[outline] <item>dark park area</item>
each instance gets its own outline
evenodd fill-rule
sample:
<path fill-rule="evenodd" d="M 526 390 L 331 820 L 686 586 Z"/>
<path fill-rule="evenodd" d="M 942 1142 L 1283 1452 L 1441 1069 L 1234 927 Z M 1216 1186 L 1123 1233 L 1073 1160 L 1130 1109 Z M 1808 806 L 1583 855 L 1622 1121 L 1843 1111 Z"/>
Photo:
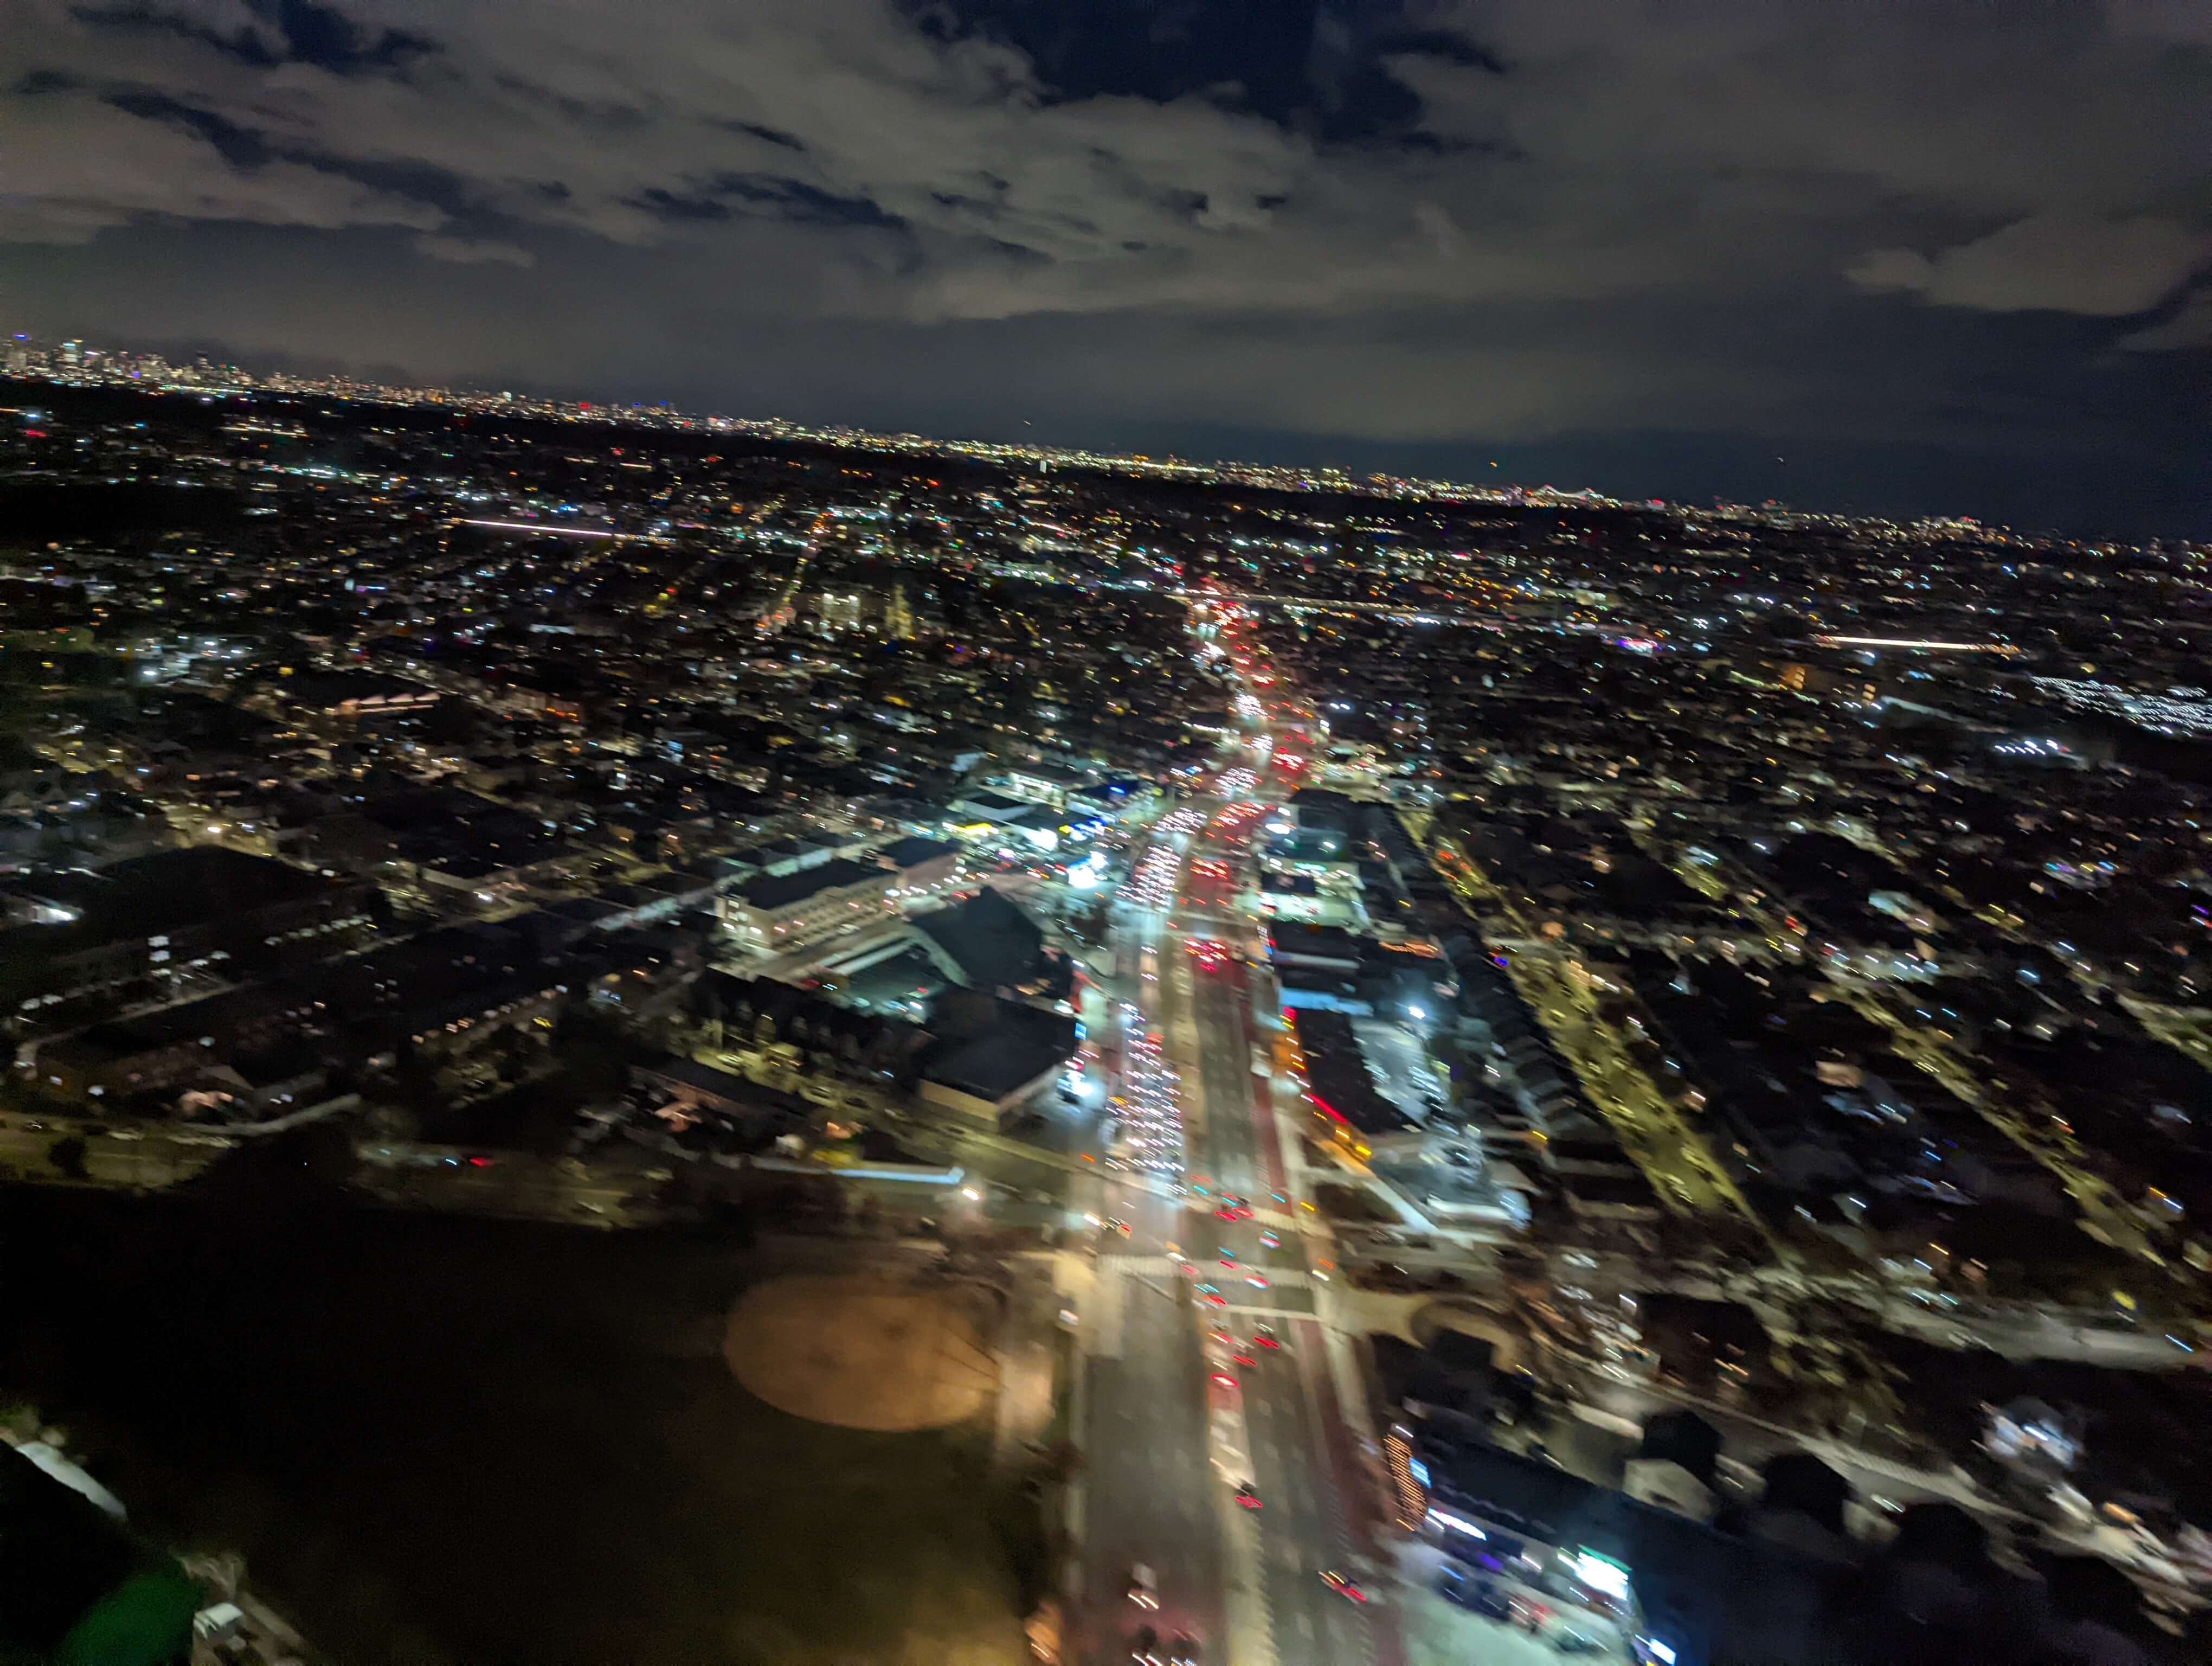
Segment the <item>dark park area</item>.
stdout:
<path fill-rule="evenodd" d="M 219 1199 L 160 1201 L 15 1189 L 0 1212 L 0 1241 L 19 1270 L 0 1350 L 0 1387 L 68 1408 L 72 1438 L 148 1529 L 179 1543 L 242 1549 L 255 1578 L 336 1660 L 412 1665 L 495 1660 L 755 1663 L 1018 1659 L 1019 1559 L 1034 1553 L 1020 1499 L 997 1497 L 988 1473 L 988 1417 L 942 1429 L 891 1434 L 834 1427 L 772 1408 L 740 1388 L 723 1355 L 726 1314 L 745 1286 L 813 1253 L 803 1242 L 739 1251 L 702 1237 L 604 1235 L 338 1207 L 263 1207 L 251 1218 Z"/>

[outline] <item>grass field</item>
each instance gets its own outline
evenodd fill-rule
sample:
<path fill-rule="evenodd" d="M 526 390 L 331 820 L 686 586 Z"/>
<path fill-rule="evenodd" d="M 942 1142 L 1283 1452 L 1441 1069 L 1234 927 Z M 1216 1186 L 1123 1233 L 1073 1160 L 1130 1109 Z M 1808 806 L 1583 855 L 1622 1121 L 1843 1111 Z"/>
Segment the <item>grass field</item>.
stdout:
<path fill-rule="evenodd" d="M 243 1549 L 252 1580 L 337 1660 L 368 1663 L 671 1663 L 760 1666 L 1009 1666 L 1025 1658 L 1018 1624 L 1042 1560 L 1032 1510 L 987 1481 L 988 1427 L 883 1433 L 837 1428 L 775 1410 L 738 1386 L 720 1354 L 726 1316 L 741 1290 L 763 1274 L 813 1270 L 708 1244 L 338 1210 L 300 1212 L 280 1225 L 245 1230 L 179 1204 L 17 1189 L 0 1195 L 0 1250 L 19 1270 L 17 1319 L 0 1338 L 0 1388 L 19 1386 L 77 1432 L 84 1457 L 148 1527 L 185 1544 Z"/>
<path fill-rule="evenodd" d="M 723 1353 L 733 1376 L 757 1398 L 798 1416 L 854 1430 L 899 1432 L 971 1426 L 989 1413 L 998 1384 L 998 1365 L 981 1340 L 991 1316 L 989 1302 L 971 1286 L 927 1286 L 878 1278 L 812 1276 L 772 1279 L 755 1285 L 738 1300 L 726 1334 Z"/>
<path fill-rule="evenodd" d="M 712 1471 L 698 1477 L 708 1511 L 744 1522 L 725 1544 L 665 1563 L 659 1577 L 686 1582 L 679 1601 L 702 1611 L 726 1608 L 725 1652 L 705 1657 L 748 1662 L 881 1663 L 890 1666 L 998 1666 L 1026 1659 L 1015 1619 L 1020 1602 L 1012 1563 L 1017 1547 L 1001 1529 L 1010 1500 L 991 1496 L 982 1469 L 988 1444 L 966 1432 L 873 1432 L 838 1429 L 792 1417 L 746 1396 L 732 1418 L 714 1418 Z"/>

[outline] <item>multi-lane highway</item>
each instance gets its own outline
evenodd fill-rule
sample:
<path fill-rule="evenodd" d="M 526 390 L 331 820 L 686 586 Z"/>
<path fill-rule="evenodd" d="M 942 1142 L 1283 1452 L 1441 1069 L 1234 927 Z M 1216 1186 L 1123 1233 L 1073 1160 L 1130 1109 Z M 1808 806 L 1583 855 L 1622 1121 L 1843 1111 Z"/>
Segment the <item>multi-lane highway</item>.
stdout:
<path fill-rule="evenodd" d="M 1279 1118 L 1264 1014 L 1273 1011 L 1267 971 L 1243 958 L 1254 927 L 1236 908 L 1237 860 L 1257 817 L 1253 800 L 1212 795 L 1188 800 L 1197 824 L 1187 845 L 1172 843 L 1172 888 L 1135 899 L 1115 927 L 1121 976 L 1110 1005 L 1135 1033 L 1122 1038 L 1124 1055 L 1139 1069 L 1153 1038 L 1182 1113 L 1185 1195 L 1156 1176 L 1102 1173 L 1095 1207 L 1109 1224 L 1082 1316 L 1085 1386 L 1083 1595 L 1078 1658 L 1090 1662 L 1125 1660 L 1139 1627 L 1152 1626 L 1164 1647 L 1181 1632 L 1197 1639 L 1204 1660 L 1246 1666 L 1391 1666 L 1400 1657 L 1388 1602 L 1362 1570 L 1378 1554 L 1376 1492 L 1362 1459 L 1361 1411 L 1341 1386 L 1355 1379 L 1316 1310 L 1330 1292 L 1316 1276 L 1294 1136 Z M 1132 1565 L 1151 1568 L 1162 1608 L 1153 1614 L 1128 1601 Z M 1370 1600 L 1357 1603 L 1323 1582 L 1324 1572 L 1343 1572 L 1369 1590 Z M 1286 784 L 1271 772 L 1254 783 L 1255 793 L 1279 798 Z M 1254 1510 L 1236 1496 L 1243 1482 L 1257 1495 Z"/>

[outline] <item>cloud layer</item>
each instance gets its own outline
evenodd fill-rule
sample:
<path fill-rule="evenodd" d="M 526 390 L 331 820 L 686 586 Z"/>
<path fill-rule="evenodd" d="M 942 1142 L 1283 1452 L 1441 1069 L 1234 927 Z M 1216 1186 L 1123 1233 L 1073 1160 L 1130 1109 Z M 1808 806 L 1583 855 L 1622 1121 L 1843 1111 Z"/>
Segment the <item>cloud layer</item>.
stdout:
<path fill-rule="evenodd" d="M 814 0 L 799 6 L 663 0 L 647 11 L 585 0 L 21 0 L 0 46 L 0 234 L 30 272 L 89 270 L 188 225 L 270 228 L 301 281 L 335 281 L 337 243 L 380 238 L 421 265 L 422 293 L 465 307 L 529 285 L 557 333 L 573 274 L 629 272 L 638 291 L 678 289 L 705 339 L 736 341 L 766 319 L 924 330 L 1060 318 L 1069 343 L 1191 337 L 1190 319 L 1214 319 L 1224 368 L 1255 338 L 1289 352 L 1281 372 L 1206 392 L 1238 423 L 1307 432 L 1437 438 L 1667 418 L 1670 383 L 1697 423 L 1766 421 L 1833 404 L 1811 356 L 1761 359 L 1757 338 L 1913 336 L 1906 314 L 2013 319 L 2077 364 L 2118 344 L 2135 362 L 2199 345 L 2212 203 L 2212 38 L 2198 7 L 2081 0 L 2018 15 L 1934 0 L 1917 7 L 1473 0 Z M 1692 361 L 1620 347 L 1644 321 L 1704 310 L 1747 337 Z M 1927 343 L 1872 379 L 1931 423 L 1959 402 L 1933 381 Z M 562 378 L 594 368 L 550 341 L 536 367 L 505 341 L 472 368 Z M 1453 386 L 1431 367 L 1502 362 L 1513 373 Z M 1500 330 L 1540 316 L 1547 335 L 1503 344 Z M 1297 393 L 1299 340 L 1313 343 L 1309 401 Z M 570 339 L 623 325 L 570 314 Z"/>
<path fill-rule="evenodd" d="M 2050 213 L 2018 220 L 1979 240 L 1940 250 L 1932 257 L 1908 248 L 1872 251 L 1850 271 L 1851 279 L 1869 290 L 1911 292 L 1937 304 L 2001 312 L 2048 310 L 2116 318 L 2146 312 L 2173 295 L 2204 264 L 2212 240 L 2177 220 L 2149 216 L 2106 221 Z"/>

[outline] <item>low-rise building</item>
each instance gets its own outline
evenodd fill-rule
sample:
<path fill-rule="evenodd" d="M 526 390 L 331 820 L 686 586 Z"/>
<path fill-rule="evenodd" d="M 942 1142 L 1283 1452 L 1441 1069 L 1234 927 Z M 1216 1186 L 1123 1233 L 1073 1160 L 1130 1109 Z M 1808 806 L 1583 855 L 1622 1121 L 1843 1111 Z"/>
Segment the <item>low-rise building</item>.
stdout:
<path fill-rule="evenodd" d="M 946 819 L 964 836 L 981 836 L 1036 807 L 1033 801 L 979 788 L 965 793 L 949 807 Z"/>
<path fill-rule="evenodd" d="M 1007 770 L 999 783 L 1008 794 L 1055 809 L 1066 806 L 1071 794 L 1090 788 L 1096 783 L 1088 773 L 1048 764 L 1018 766 Z"/>
<path fill-rule="evenodd" d="M 836 858 L 788 874 L 764 874 L 736 885 L 719 901 L 718 910 L 726 927 L 744 952 L 763 956 L 780 954 L 852 929 L 881 915 L 890 908 L 898 875 L 878 864 Z"/>
<path fill-rule="evenodd" d="M 775 1132 L 787 1131 L 805 1122 L 809 1113 L 805 1102 L 739 1075 L 690 1059 L 671 1055 L 631 1067 L 630 1077 L 635 1085 L 649 1091 L 665 1101 L 653 1113 L 680 1131 L 696 1121 L 713 1120 L 743 1139 L 756 1141 Z"/>
<path fill-rule="evenodd" d="M 1158 783 L 1140 777 L 1118 777 L 1071 790 L 1066 796 L 1064 806 L 1077 815 L 1117 822 L 1141 817 L 1162 806 L 1164 792 Z"/>
<path fill-rule="evenodd" d="M 971 991 L 949 991 L 938 1002 L 931 1020 L 941 1038 L 922 1061 L 918 1095 L 922 1103 L 984 1128 L 993 1128 L 1050 1085 L 1077 1052 L 1078 1041 L 1074 1019 Z"/>
<path fill-rule="evenodd" d="M 910 924 L 918 944 L 945 976 L 963 988 L 1049 1003 L 1066 999 L 1073 987 L 1073 967 L 1068 958 L 1048 947 L 1042 927 L 1018 903 L 988 886 L 963 903 L 916 915 Z"/>
<path fill-rule="evenodd" d="M 857 1011 L 798 986 L 766 978 L 748 978 L 715 969 L 703 973 L 692 990 L 692 1009 L 711 1044 L 739 1055 L 781 1056 L 793 1069 L 881 1085 L 910 1081 L 915 1058 L 930 1039 L 926 1031 L 902 1019 Z"/>
<path fill-rule="evenodd" d="M 960 881 L 962 847 L 953 842 L 911 836 L 896 841 L 875 852 L 877 860 L 896 876 L 891 897 L 902 909 L 925 904 L 957 888 Z"/>
<path fill-rule="evenodd" d="M 1571 1648 L 1637 1662 L 1698 1666 L 1715 1662 L 1764 1660 L 1841 1663 L 1856 1657 L 1845 1645 L 1826 1566 L 1771 1544 L 1727 1535 L 1485 1442 L 1459 1437 L 1434 1418 L 1395 1426 L 1385 1449 L 1406 1510 L 1421 1535 L 1460 1565 L 1473 1594 L 1531 1634 L 1565 1651 Z"/>
<path fill-rule="evenodd" d="M 374 887 L 220 847 L 199 846 L 131 859 L 100 870 L 35 876 L 8 882 L 0 899 L 13 928 L 0 932 L 0 995 L 13 1010 L 144 980 L 161 982 L 178 973 L 267 951 L 342 945 L 346 935 L 374 929 Z"/>
<path fill-rule="evenodd" d="M 266 693 L 271 708 L 301 717 L 356 722 L 421 712 L 439 702 L 440 690 L 423 684 L 372 672 L 349 669 L 337 671 L 302 670 L 283 676 Z"/>

